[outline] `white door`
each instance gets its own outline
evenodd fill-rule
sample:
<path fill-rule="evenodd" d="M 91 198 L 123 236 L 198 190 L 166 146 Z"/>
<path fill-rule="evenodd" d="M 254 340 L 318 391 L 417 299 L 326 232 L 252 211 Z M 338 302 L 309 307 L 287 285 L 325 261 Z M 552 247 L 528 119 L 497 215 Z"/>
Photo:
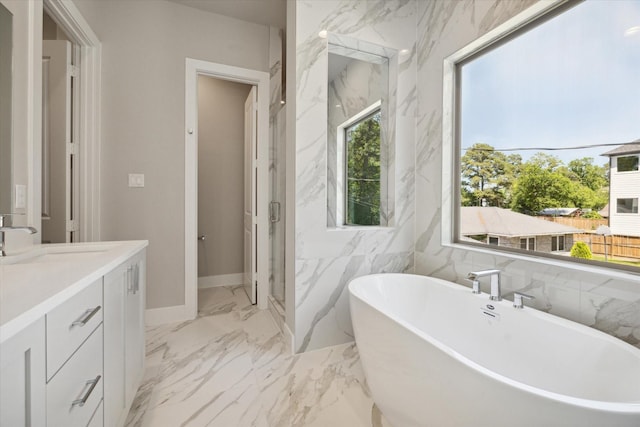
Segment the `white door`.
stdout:
<path fill-rule="evenodd" d="M 245 123 L 244 146 L 244 287 L 252 304 L 257 304 L 257 220 L 256 209 L 257 203 L 256 199 L 257 155 L 257 88 L 253 86 L 245 102 Z"/>
<path fill-rule="evenodd" d="M 74 241 L 73 234 L 76 229 L 75 219 L 78 203 L 72 195 L 78 183 L 73 170 L 79 169 L 72 163 L 76 153 L 76 144 L 73 144 L 72 119 L 72 97 L 74 70 L 72 63 L 72 46 L 70 42 L 62 40 L 45 40 L 43 44 L 42 162 L 42 243 L 66 243 Z"/>

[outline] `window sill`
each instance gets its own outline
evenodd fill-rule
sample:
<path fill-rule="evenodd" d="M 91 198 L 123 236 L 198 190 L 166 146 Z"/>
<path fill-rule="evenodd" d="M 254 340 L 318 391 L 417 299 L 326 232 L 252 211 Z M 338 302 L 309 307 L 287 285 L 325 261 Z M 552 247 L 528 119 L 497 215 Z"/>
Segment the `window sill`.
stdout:
<path fill-rule="evenodd" d="M 523 255 L 506 251 L 498 251 L 480 247 L 458 243 L 443 243 L 443 246 L 455 249 L 468 251 L 506 258 L 513 260 L 524 261 L 529 263 L 555 267 L 575 271 L 592 273 L 616 279 L 636 281 L 640 279 L 640 272 L 634 272 L 615 268 L 611 268 L 577 262 L 565 262 L 560 260 L 532 255 Z"/>

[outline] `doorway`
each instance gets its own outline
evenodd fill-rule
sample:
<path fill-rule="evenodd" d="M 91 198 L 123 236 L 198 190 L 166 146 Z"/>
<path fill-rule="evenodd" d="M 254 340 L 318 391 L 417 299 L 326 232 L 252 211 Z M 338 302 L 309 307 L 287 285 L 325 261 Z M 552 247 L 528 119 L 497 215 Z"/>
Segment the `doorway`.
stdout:
<path fill-rule="evenodd" d="M 72 96 L 74 108 L 70 115 L 73 121 L 69 126 L 73 131 L 73 139 L 82 150 L 72 147 L 73 152 L 73 163 L 69 165 L 70 177 L 69 187 L 74 186 L 73 193 L 77 196 L 65 201 L 65 211 L 67 204 L 75 222 L 70 224 L 73 234 L 67 233 L 70 241 L 100 241 L 100 115 L 101 96 L 100 79 L 101 43 L 73 3 L 63 0 L 43 0 L 44 12 L 51 21 L 43 22 L 43 36 L 47 38 L 65 39 L 72 43 L 72 56 L 74 66 L 71 71 L 76 76 L 73 86 Z M 31 172 L 29 180 L 34 189 L 31 196 L 29 214 L 30 222 L 39 229 L 43 228 L 43 201 L 41 197 L 43 184 L 42 167 L 37 167 Z M 36 141 L 33 148 L 36 165 L 42 160 L 42 141 Z M 40 239 L 42 235 L 38 233 L 36 239 Z M 45 35 L 52 34 L 54 30 L 57 36 Z"/>
<path fill-rule="evenodd" d="M 250 275 L 253 279 L 246 284 L 255 288 L 255 301 L 260 309 L 267 309 L 269 256 L 268 215 L 268 203 L 269 181 L 268 169 L 269 89 L 269 73 L 186 58 L 185 123 L 185 318 L 196 318 L 197 312 L 198 267 L 199 246 L 202 236 L 198 231 L 198 148 L 199 134 L 198 111 L 198 79 L 202 76 L 248 85 L 254 87 L 255 107 L 255 138 L 250 167 L 243 167 L 243 174 L 250 172 L 250 177 L 242 180 L 250 183 L 249 210 L 248 215 L 243 214 L 243 232 L 245 237 L 250 232 L 251 250 L 247 252 L 249 264 L 246 268 L 243 244 L 243 277 Z M 243 201 L 243 210 L 247 202 L 246 196 Z M 208 239 L 205 234 L 204 243 Z"/>
<path fill-rule="evenodd" d="M 43 16 L 42 72 L 42 176 L 41 199 L 42 222 L 41 229 L 42 243 L 70 243 L 78 241 L 79 219 L 79 181 L 78 156 L 80 152 L 77 139 L 78 131 L 78 92 L 79 68 L 77 64 L 79 56 L 79 46 L 73 43 L 71 37 L 44 11 Z"/>
<path fill-rule="evenodd" d="M 216 78 L 204 75 L 198 75 L 198 224 L 198 288 L 243 285 L 250 301 L 256 304 L 255 269 L 255 219 L 254 210 L 255 192 L 252 185 L 255 181 L 255 166 L 256 90 L 255 86 Z"/>

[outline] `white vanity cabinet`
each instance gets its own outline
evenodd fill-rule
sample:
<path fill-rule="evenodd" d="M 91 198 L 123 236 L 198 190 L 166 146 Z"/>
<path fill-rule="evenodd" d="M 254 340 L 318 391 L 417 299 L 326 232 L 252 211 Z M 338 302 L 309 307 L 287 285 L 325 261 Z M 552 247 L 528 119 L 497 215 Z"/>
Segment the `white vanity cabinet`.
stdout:
<path fill-rule="evenodd" d="M 104 289 L 105 319 L 104 338 L 105 350 L 104 414 L 105 426 L 123 426 L 143 375 L 145 350 L 144 345 L 144 321 L 145 260 L 144 251 L 118 267 L 104 277 Z"/>
<path fill-rule="evenodd" d="M 23 426 L 45 426 L 46 379 L 45 366 L 45 318 L 41 318 L 0 345 L 0 426 L 4 427 Z"/>
<path fill-rule="evenodd" d="M 0 427 L 121 427 L 124 423 L 143 375 L 144 363 L 144 322 L 146 241 L 136 242 L 118 242 L 95 249 L 93 255 L 83 257 L 94 259 L 92 264 L 84 263 L 81 255 L 76 262 L 72 255 L 64 256 L 73 261 L 53 267 L 59 275 L 52 275 L 46 266 L 41 270 L 27 263 L 2 265 L 2 298 L 0 302 L 0 418 Z M 5 314 L 17 306 L 24 306 L 28 303 L 31 308 L 20 310 L 12 317 Z M 40 300 L 37 292 L 48 292 Z"/>

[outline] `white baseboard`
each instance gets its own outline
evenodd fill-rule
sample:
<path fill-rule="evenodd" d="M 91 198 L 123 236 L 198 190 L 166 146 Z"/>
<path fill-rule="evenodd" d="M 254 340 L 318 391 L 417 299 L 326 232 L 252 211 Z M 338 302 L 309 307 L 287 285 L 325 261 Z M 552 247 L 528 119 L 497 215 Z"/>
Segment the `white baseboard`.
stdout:
<path fill-rule="evenodd" d="M 170 323 L 176 323 L 189 320 L 193 320 L 193 317 L 187 313 L 186 305 L 180 305 L 176 306 L 172 306 L 150 309 L 145 310 L 145 324 L 148 326 L 153 326 Z"/>
<path fill-rule="evenodd" d="M 215 287 L 222 286 L 227 286 L 242 285 L 244 281 L 244 273 L 235 273 L 233 274 L 229 274 L 219 275 L 200 277 L 198 279 L 198 287 L 199 289 Z"/>

